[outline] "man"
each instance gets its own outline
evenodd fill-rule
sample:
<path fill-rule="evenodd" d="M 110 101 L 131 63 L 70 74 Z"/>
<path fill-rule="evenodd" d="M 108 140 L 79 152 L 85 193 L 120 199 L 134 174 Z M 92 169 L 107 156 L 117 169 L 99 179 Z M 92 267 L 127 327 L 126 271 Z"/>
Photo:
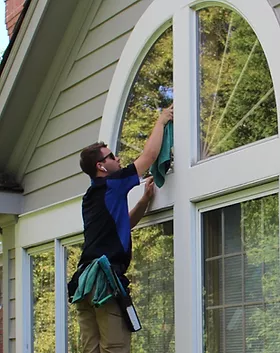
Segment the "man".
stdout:
<path fill-rule="evenodd" d="M 139 179 L 156 160 L 161 149 L 164 127 L 168 121 L 173 119 L 173 106 L 163 110 L 157 121 L 150 137 L 146 143 L 142 154 L 134 163 L 125 168 L 121 168 L 120 161 L 103 142 L 94 144 L 84 149 L 81 153 L 80 165 L 82 170 L 91 177 L 91 185 L 84 196 L 82 207 L 85 240 L 83 250 L 78 268 L 83 269 L 96 258 L 106 255 L 119 277 L 123 285 L 127 287 L 130 281 L 124 276 L 131 259 L 131 236 L 130 231 L 139 221 L 143 216 L 148 205 L 154 193 L 154 187 L 152 178 L 147 178 L 144 195 L 133 209 L 129 213 L 127 202 L 127 194 L 135 186 L 139 184 Z M 131 334 L 127 327 L 117 302 L 113 299 L 99 308 L 92 307 L 91 298 L 87 297 L 77 304 L 77 311 L 83 349 L 83 353 L 130 353 L 130 340 Z"/>

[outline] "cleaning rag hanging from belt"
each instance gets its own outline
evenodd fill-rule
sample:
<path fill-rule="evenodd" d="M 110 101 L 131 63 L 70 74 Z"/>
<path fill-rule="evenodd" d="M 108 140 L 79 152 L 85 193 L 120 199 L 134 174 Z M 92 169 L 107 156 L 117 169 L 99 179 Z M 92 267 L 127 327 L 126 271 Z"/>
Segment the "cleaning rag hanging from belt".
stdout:
<path fill-rule="evenodd" d="M 92 293 L 94 287 L 94 293 L 91 302 L 97 308 L 104 304 L 113 297 L 116 299 L 124 316 L 126 322 L 130 331 L 135 332 L 141 330 L 141 324 L 131 299 L 129 295 L 124 288 L 116 273 L 113 269 L 107 257 L 104 255 L 99 258 L 91 262 L 85 269 L 80 276 L 78 282 L 78 286 L 71 302 L 76 303 L 82 301 L 88 294 Z"/>
<path fill-rule="evenodd" d="M 91 293 L 93 288 L 95 288 L 94 293 L 92 299 L 92 304 L 96 307 L 100 306 L 116 295 L 112 289 L 117 290 L 114 285 L 115 281 L 112 277 L 110 264 L 106 256 L 104 255 L 99 258 L 92 261 L 85 269 L 80 276 L 78 282 L 78 286 L 72 299 L 72 303 L 76 303 L 82 301 L 87 295 Z"/>
<path fill-rule="evenodd" d="M 172 156 L 173 138 L 173 122 L 169 121 L 166 125 L 164 129 L 164 133 L 163 138 L 161 149 L 157 159 L 150 169 L 151 174 L 153 175 L 155 184 L 160 188 L 164 185 L 165 181 L 165 177 L 166 173 L 170 167 L 171 163 Z"/>

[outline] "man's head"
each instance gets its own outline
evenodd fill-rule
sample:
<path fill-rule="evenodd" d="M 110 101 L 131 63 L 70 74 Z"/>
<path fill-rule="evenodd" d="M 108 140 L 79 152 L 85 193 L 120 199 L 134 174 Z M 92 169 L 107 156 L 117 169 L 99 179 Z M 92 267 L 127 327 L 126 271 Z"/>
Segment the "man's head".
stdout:
<path fill-rule="evenodd" d="M 91 178 L 98 177 L 104 177 L 111 174 L 120 169 L 120 159 L 114 155 L 104 142 L 97 142 L 85 148 L 84 148 L 80 155 L 80 166 L 84 173 L 88 174 Z"/>

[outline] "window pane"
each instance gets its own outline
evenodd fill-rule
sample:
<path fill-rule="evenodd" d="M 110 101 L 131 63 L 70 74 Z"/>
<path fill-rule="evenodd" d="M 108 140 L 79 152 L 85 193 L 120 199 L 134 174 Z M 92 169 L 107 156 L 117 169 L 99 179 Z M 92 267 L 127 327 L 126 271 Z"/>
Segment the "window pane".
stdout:
<path fill-rule="evenodd" d="M 118 142 L 118 153 L 124 166 L 132 162 L 141 154 L 146 140 L 151 132 L 155 122 L 159 115 L 159 109 L 169 106 L 173 100 L 173 51 L 172 28 L 168 28 L 153 46 L 144 60 L 132 86 L 130 94 L 127 103 L 127 108 L 124 115 Z"/>
<path fill-rule="evenodd" d="M 33 293 L 33 337 L 34 353 L 53 353 L 55 345 L 55 275 L 54 250 L 48 250 L 48 251 L 31 256 L 32 263 L 33 287 L 32 285 Z"/>
<path fill-rule="evenodd" d="M 72 305 L 68 304 L 68 353 L 78 353 L 82 352 L 82 347 L 80 337 L 80 333 L 76 310 L 76 305 Z M 67 283 L 69 282 L 72 276 L 76 271 L 78 262 L 79 262 L 82 249 L 82 243 L 72 245 L 66 247 L 67 253 Z"/>
<path fill-rule="evenodd" d="M 241 307 L 236 307 L 234 308 L 229 308 L 225 309 L 225 322 L 226 344 L 226 352 L 228 353 L 232 353 L 243 352 L 243 311 Z"/>
<path fill-rule="evenodd" d="M 262 301 L 263 296 L 262 283 L 263 272 L 263 268 L 262 264 L 259 264 L 255 265 L 249 261 L 248 260 L 247 255 L 245 258 L 245 271 L 244 276 L 245 276 L 244 280 L 245 284 L 245 301 L 248 302 Z"/>
<path fill-rule="evenodd" d="M 207 212 L 203 214 L 204 263 L 204 330 L 205 352 L 233 352 L 243 353 L 248 352 L 252 353 L 257 352 L 277 352 L 279 348 L 280 336 L 279 322 L 280 294 L 279 247 L 279 242 L 278 195 L 272 195 Z M 206 248 L 211 243 L 208 238 L 212 238 L 213 230 L 217 230 L 217 223 L 221 247 L 219 255 L 214 247 Z M 220 315 L 224 312 L 224 325 Z M 220 344 L 224 338 L 225 348 Z M 210 339 L 210 332 L 214 339 Z M 219 315 L 216 311 L 221 310 Z"/>
<path fill-rule="evenodd" d="M 222 259 L 217 259 L 219 260 L 210 260 L 205 263 L 205 287 L 207 295 L 206 298 L 206 306 L 211 307 L 224 304 L 223 303 L 223 287 L 222 289 L 223 284 L 222 280 L 223 278 L 223 274 Z"/>
<path fill-rule="evenodd" d="M 225 208 L 224 211 L 224 215 L 225 221 L 224 219 L 225 235 L 225 254 L 240 253 L 241 251 L 241 240 L 240 221 L 239 223 L 240 217 L 241 209 L 239 204 L 235 205 L 234 205 L 229 208 Z"/>
<path fill-rule="evenodd" d="M 224 315 L 223 310 L 219 309 L 213 310 L 207 310 L 205 314 L 206 331 L 204 334 L 204 344 L 206 349 L 205 352 L 210 353 L 224 353 L 224 338 L 225 340 L 224 334 L 225 330 L 224 329 Z"/>
<path fill-rule="evenodd" d="M 0 353 L 3 353 L 3 266 L 0 266 Z"/>
<path fill-rule="evenodd" d="M 245 309 L 246 325 L 246 353 L 256 353 L 263 352 L 264 346 L 264 342 L 260 334 L 258 333 L 262 332 L 265 327 L 264 316 L 264 311 L 262 307 L 258 306 L 250 306 Z"/>
<path fill-rule="evenodd" d="M 143 329 L 136 334 L 132 336 L 132 353 L 159 353 L 157 352 L 171 353 L 175 352 L 174 339 L 174 287 L 173 262 L 173 222 L 168 222 L 139 229 L 133 231 L 133 258 L 128 274 L 131 281 L 130 287 L 135 305 L 143 327 Z"/>
<path fill-rule="evenodd" d="M 242 300 L 242 267 L 241 269 L 242 263 L 241 264 L 242 259 L 241 256 L 233 256 L 235 257 L 225 258 L 224 261 L 224 265 L 225 271 L 224 275 L 225 289 L 225 304 L 239 304 Z"/>
<path fill-rule="evenodd" d="M 198 12 L 199 52 L 200 116 L 200 160 L 277 134 L 277 119 L 276 106 L 273 85 L 266 58 L 261 46 L 254 32 L 245 19 L 236 13 L 228 9 L 220 7 L 209 7 Z"/>

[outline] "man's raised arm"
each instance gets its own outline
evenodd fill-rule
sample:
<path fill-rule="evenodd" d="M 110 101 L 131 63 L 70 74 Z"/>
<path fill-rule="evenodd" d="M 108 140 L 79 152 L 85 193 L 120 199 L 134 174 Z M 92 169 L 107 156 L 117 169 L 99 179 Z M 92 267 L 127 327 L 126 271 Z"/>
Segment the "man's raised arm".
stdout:
<path fill-rule="evenodd" d="M 146 171 L 156 160 L 159 154 L 161 148 L 164 130 L 165 125 L 171 120 L 173 120 L 173 104 L 171 106 L 163 110 L 156 123 L 151 134 L 144 147 L 144 151 L 140 156 L 134 163 L 137 170 L 138 176 L 142 176 Z"/>

